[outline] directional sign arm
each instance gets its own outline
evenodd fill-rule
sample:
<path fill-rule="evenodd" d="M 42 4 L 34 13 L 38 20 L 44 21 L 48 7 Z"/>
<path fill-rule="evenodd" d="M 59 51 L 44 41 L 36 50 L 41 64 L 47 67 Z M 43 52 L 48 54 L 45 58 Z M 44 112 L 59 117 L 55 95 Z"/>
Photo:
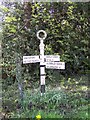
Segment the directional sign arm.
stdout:
<path fill-rule="evenodd" d="M 40 62 L 40 60 L 39 56 L 23 56 L 23 64 L 31 63 L 35 63 Z"/>
<path fill-rule="evenodd" d="M 65 69 L 65 62 L 46 62 L 46 68 L 49 69 Z"/>

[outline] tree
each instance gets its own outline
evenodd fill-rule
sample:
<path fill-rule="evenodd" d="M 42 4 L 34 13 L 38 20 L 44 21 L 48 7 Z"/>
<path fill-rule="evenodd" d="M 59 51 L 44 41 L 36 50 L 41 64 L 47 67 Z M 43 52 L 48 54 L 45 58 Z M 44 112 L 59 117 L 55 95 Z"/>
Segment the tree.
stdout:
<path fill-rule="evenodd" d="M 61 61 L 65 61 L 66 63 L 66 72 L 68 75 L 73 73 L 74 74 L 78 74 L 82 72 L 86 72 L 90 66 L 89 65 L 88 59 L 89 55 L 89 21 L 88 14 L 89 4 L 83 3 L 75 3 L 70 2 L 66 3 L 26 3 L 22 4 L 14 3 L 10 4 L 10 3 L 5 4 L 4 9 L 4 15 L 5 15 L 3 23 L 3 52 L 2 52 L 4 60 L 3 65 L 3 77 L 6 74 L 5 80 L 8 76 L 10 80 L 11 78 L 15 79 L 16 75 L 15 74 L 15 66 L 16 68 L 15 59 L 15 54 L 13 53 L 18 53 L 22 61 L 22 56 L 25 55 L 35 55 L 39 54 L 39 50 L 38 45 L 39 47 L 39 41 L 36 37 L 36 33 L 39 29 L 43 29 L 47 32 L 48 36 L 46 40 L 44 41 L 46 46 L 45 47 L 45 54 L 56 54 L 60 55 Z M 36 74 L 37 78 L 39 77 L 38 66 L 36 70 L 36 65 L 28 65 L 23 66 L 22 64 L 23 72 L 23 76 L 25 80 L 35 80 L 35 78 L 32 78 L 33 74 Z M 30 73 L 31 75 L 28 74 Z"/>

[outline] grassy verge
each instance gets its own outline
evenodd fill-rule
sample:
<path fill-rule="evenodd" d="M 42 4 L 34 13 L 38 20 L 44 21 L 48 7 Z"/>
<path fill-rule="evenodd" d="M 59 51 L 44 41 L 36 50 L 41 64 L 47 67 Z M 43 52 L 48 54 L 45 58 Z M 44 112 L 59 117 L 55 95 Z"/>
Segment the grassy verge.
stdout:
<path fill-rule="evenodd" d="M 55 88 L 51 90 L 50 91 L 47 87 L 47 91 L 45 95 L 41 96 L 40 97 L 40 92 L 38 90 L 35 92 L 31 94 L 31 91 L 29 90 L 25 91 L 24 96 L 24 101 L 22 103 L 22 110 L 21 107 L 15 111 L 10 114 L 11 117 L 14 118 L 12 117 L 21 118 L 35 118 L 36 115 L 40 114 L 42 118 L 80 118 L 84 119 L 84 120 L 88 118 L 88 100 L 84 99 L 86 98 L 81 97 L 81 93 L 75 94 L 69 92 L 69 94 L 65 91 L 61 89 L 56 89 L 55 91 Z"/>
<path fill-rule="evenodd" d="M 3 113 L 5 113 L 4 117 L 9 118 L 30 118 L 35 119 L 35 117 L 39 114 L 41 115 L 42 119 L 53 118 L 57 119 L 59 118 L 63 119 L 64 118 L 81 119 L 85 120 L 90 118 L 89 114 L 88 113 L 90 109 L 90 106 L 87 94 L 87 86 L 84 85 L 84 86 L 79 83 L 82 81 L 78 82 L 77 81 L 77 80 L 72 79 L 68 79 L 68 84 L 64 86 L 64 84 L 58 87 L 54 87 L 50 86 L 46 87 L 46 94 L 42 96 L 40 94 L 40 90 L 38 89 L 32 89 L 34 90 L 27 88 L 29 89 L 24 89 L 24 97 L 23 101 L 20 101 L 18 94 L 19 94 L 17 88 L 14 86 L 12 86 L 8 87 L 7 91 L 3 91 L 3 106 L 5 106 L 5 108 L 3 108 Z M 75 88 L 76 86 L 76 90 Z M 76 85 L 75 83 L 76 82 Z"/>

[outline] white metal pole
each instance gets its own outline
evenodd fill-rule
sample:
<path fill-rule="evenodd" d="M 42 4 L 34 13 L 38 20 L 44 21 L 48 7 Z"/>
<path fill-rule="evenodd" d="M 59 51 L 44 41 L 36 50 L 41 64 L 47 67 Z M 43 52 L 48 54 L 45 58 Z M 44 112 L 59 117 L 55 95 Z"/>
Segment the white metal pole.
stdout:
<path fill-rule="evenodd" d="M 45 31 L 44 30 L 40 30 L 37 32 L 37 36 L 39 40 L 40 38 L 40 47 L 39 45 L 40 51 L 40 78 L 41 92 L 41 97 L 43 93 L 44 95 L 45 93 L 45 68 L 44 55 L 44 45 L 43 41 L 46 37 L 47 35 Z M 40 37 L 40 35 L 38 34 L 43 33 L 44 35 L 44 37 Z"/>
<path fill-rule="evenodd" d="M 45 94 L 45 69 L 44 56 L 44 45 L 43 40 L 40 40 L 40 77 L 41 91 L 41 96 L 44 92 Z"/>

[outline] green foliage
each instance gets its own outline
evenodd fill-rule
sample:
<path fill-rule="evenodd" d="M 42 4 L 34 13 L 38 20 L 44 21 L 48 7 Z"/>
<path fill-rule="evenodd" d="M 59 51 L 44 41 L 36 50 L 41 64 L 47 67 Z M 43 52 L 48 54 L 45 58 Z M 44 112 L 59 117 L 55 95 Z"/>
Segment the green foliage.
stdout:
<path fill-rule="evenodd" d="M 84 119 L 88 118 L 88 101 L 81 97 L 81 94 L 76 94 L 76 95 L 71 93 L 69 94 L 66 92 L 62 90 L 58 90 L 56 89 L 50 90 L 52 89 L 47 88 L 47 91 L 45 95 L 41 96 L 40 95 L 39 91 L 38 90 L 36 91 L 31 91 L 29 90 L 25 91 L 24 98 L 24 100 L 22 104 L 23 108 L 22 112 L 19 111 L 21 110 L 18 110 L 11 115 L 12 119 L 14 116 L 18 118 L 18 117 L 23 118 L 35 118 L 35 116 L 39 114 L 43 117 L 41 118 L 79 118 Z"/>
<path fill-rule="evenodd" d="M 82 90 L 85 92 L 89 89 L 85 83 L 87 81 L 86 76 L 84 79 L 80 78 L 75 79 L 71 76 L 75 76 L 78 74 L 86 74 L 90 72 L 89 70 L 90 66 L 89 57 L 90 50 L 89 49 L 89 19 L 88 14 L 89 16 L 89 11 L 90 3 L 82 3 L 62 2 L 54 3 L 56 2 L 48 3 L 30 3 L 18 4 L 17 2 L 11 3 L 7 2 L 2 6 L 0 6 L 1 9 L 0 14 L 4 15 L 2 24 L 3 28 L 2 31 L 3 35 L 2 44 L 2 55 L 3 59 L 2 63 L 3 93 L 4 98 L 3 99 L 3 105 L 8 106 L 11 112 L 9 116 L 14 117 L 34 117 L 40 112 L 43 117 L 49 118 L 56 117 L 54 118 L 71 117 L 78 117 L 76 118 L 82 117 L 82 119 L 86 119 L 88 114 L 87 109 L 87 100 L 77 91 Z M 49 84 L 55 87 L 61 85 L 61 88 L 68 90 L 66 91 L 61 90 L 59 91 L 55 90 L 47 91 L 45 96 L 41 97 L 39 91 L 38 93 L 34 91 L 29 91 L 28 89 L 35 88 L 39 86 L 39 64 L 34 64 L 22 65 L 22 57 L 25 55 L 39 55 L 39 45 L 40 41 L 36 38 L 36 32 L 41 29 L 44 29 L 47 33 L 48 36 L 44 42 L 45 44 L 45 54 L 56 54 L 60 55 L 60 61 L 65 61 L 66 65 L 65 71 L 60 70 L 54 71 L 56 70 L 46 70 L 46 84 Z M 20 77 L 20 81 L 22 82 L 24 91 L 25 93 L 24 100 L 22 104 L 24 109 L 17 108 L 17 101 L 20 102 L 17 97 L 19 93 L 14 85 L 17 84 L 16 74 L 17 60 L 16 62 L 17 56 L 21 61 L 21 66 L 19 70 L 22 71 L 22 75 Z M 30 102 L 32 103 L 32 108 L 27 108 Z M 9 104 L 12 103 L 11 106 L 14 106 L 14 113 Z M 72 92 L 76 90 L 76 92 L 73 96 Z M 71 93 L 66 94 L 69 90 Z M 79 88 L 78 85 L 82 85 Z M 14 93 L 14 97 L 11 97 Z"/>
<path fill-rule="evenodd" d="M 14 84 L 14 85 L 8 87 L 8 89 L 2 91 L 2 97 L 3 95 L 2 100 L 3 112 L 8 113 L 6 112 L 11 112 L 15 110 L 16 110 L 16 104 L 19 98 L 18 94 L 17 85 L 18 84 Z"/>
<path fill-rule="evenodd" d="M 35 55 L 39 54 L 39 47 L 38 49 L 39 44 L 39 40 L 37 40 L 36 36 L 36 32 L 40 29 L 45 29 L 48 35 L 45 41 L 44 40 L 45 46 L 45 54 L 56 54 L 60 55 L 60 57 L 61 61 L 65 61 L 66 63 L 66 67 L 65 74 L 75 74 L 88 72 L 89 64 L 88 60 L 89 56 L 89 45 L 88 47 L 89 41 L 89 28 L 88 23 L 89 25 L 88 16 L 88 11 L 87 6 L 89 9 L 89 5 L 84 3 L 75 3 L 69 2 L 67 3 L 33 3 L 22 4 L 15 3 L 9 4 L 8 2 L 6 7 L 6 5 L 1 8 L 6 10 L 4 10 L 4 12 L 5 16 L 3 24 L 3 36 L 4 36 L 2 41 L 3 43 L 3 48 L 2 55 L 3 53 L 4 63 L 2 64 L 7 64 L 7 66 L 10 62 L 10 65 L 15 64 L 15 57 L 16 57 L 14 53 L 18 52 L 18 53 L 22 60 L 22 55 Z M 28 80 L 30 80 L 29 75 L 30 77 L 33 73 L 37 74 L 37 70 L 35 70 L 36 65 L 26 65 L 24 66 L 23 67 L 23 76 L 27 76 Z M 7 71 L 7 75 L 9 75 L 9 72 L 12 72 L 8 70 Z M 29 71 L 30 76 L 29 74 L 25 71 Z M 6 73 L 6 71 L 4 68 L 4 72 Z M 26 78 L 23 79 L 26 80 Z"/>
<path fill-rule="evenodd" d="M 34 89 L 30 88 L 31 87 L 26 87 L 26 85 L 23 86 L 25 87 L 23 90 L 23 101 L 21 101 L 20 97 L 19 88 L 18 90 L 18 85 L 16 82 L 14 85 L 10 86 L 8 86 L 6 90 L 3 90 L 3 95 L 2 93 L 3 99 L 3 112 L 7 113 L 7 116 L 12 118 L 16 117 L 17 118 L 33 118 L 40 113 L 43 119 L 46 118 L 79 118 L 84 120 L 84 119 L 88 118 L 88 110 L 90 106 L 89 107 L 88 91 L 86 89 L 87 86 L 84 85 L 87 79 L 88 78 L 85 76 L 81 77 L 73 78 L 68 78 L 69 85 L 68 83 L 66 86 L 63 84 L 59 85 L 59 82 L 58 85 L 55 83 L 46 87 L 46 94 L 42 96 L 40 94 L 40 89 L 36 89 L 35 86 L 38 86 L 34 84 Z M 66 83 L 66 81 L 63 77 L 62 81 L 65 83 Z"/>

